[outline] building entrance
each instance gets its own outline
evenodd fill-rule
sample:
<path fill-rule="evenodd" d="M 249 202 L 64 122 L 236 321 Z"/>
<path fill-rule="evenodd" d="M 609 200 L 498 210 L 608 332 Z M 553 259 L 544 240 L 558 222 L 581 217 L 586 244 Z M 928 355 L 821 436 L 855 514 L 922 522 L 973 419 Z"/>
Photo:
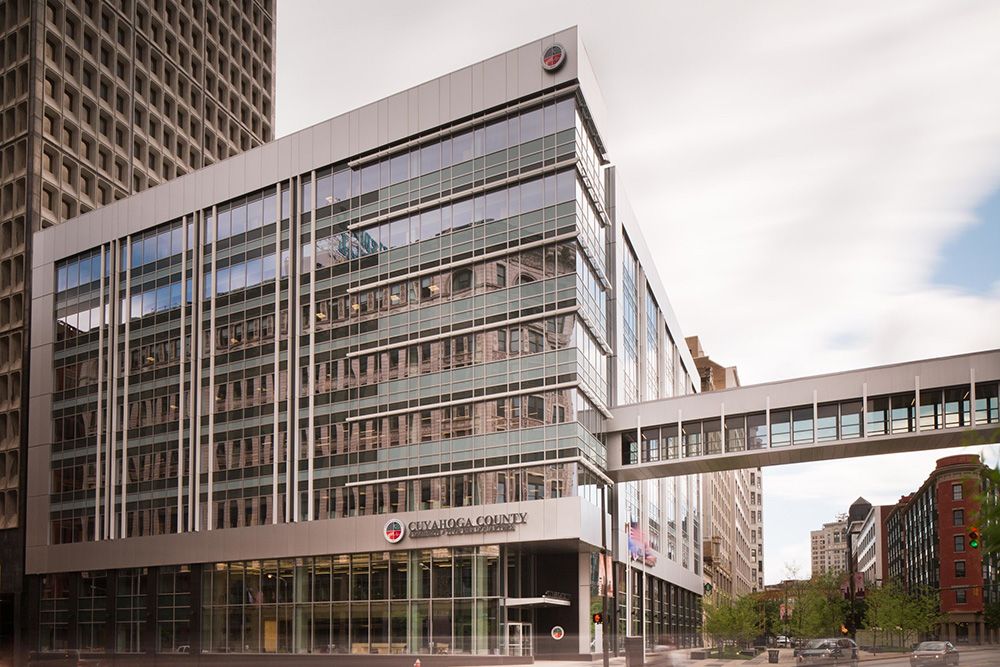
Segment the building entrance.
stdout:
<path fill-rule="evenodd" d="M 508 622 L 506 626 L 506 643 L 507 655 L 516 657 L 529 656 L 533 655 L 532 628 L 532 624 L 523 622 Z"/>

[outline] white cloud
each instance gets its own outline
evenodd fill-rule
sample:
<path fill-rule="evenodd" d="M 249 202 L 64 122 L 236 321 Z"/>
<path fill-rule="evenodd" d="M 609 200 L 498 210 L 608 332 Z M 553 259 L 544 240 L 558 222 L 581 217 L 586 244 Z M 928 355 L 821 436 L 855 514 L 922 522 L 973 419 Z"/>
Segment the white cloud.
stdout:
<path fill-rule="evenodd" d="M 745 383 L 998 347 L 1000 284 L 984 296 L 970 295 L 930 284 L 942 244 L 973 223 L 974 205 L 1000 184 L 1000 86 L 995 85 L 1000 62 L 1000 4 L 992 1 L 877 3 L 849 2 L 666 3 L 546 2 L 333 3 L 299 0 L 278 6 L 278 134 L 284 134 L 572 24 L 579 24 L 604 94 L 610 125 L 604 129 L 612 160 L 619 166 L 649 245 L 658 249 L 658 268 L 686 334 L 699 334 L 705 347 L 719 362 L 738 365 Z M 823 488 L 831 500 L 881 493 L 890 483 L 914 489 L 928 473 L 925 456 L 900 457 L 883 479 L 866 461 L 768 472 L 768 492 L 810 495 Z M 767 559 L 793 557 L 809 568 L 798 540 L 828 518 L 821 507 L 800 518 L 800 538 L 784 531 L 792 495 L 766 514 Z"/>

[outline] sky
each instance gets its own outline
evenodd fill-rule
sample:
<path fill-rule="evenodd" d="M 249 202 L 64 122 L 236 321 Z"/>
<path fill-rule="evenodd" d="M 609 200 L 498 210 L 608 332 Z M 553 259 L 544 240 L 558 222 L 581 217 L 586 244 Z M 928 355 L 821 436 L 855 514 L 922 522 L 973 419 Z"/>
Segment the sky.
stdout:
<path fill-rule="evenodd" d="M 277 9 L 276 135 L 286 134 L 572 25 L 578 25 L 608 109 L 602 134 L 618 168 L 685 335 L 697 334 L 714 360 L 737 367 L 744 384 L 1000 347 L 1000 4 L 991 0 L 893 3 L 792 1 L 720 2 L 401 2 L 360 3 L 280 0 Z M 779 581 L 792 564 L 801 576 L 809 575 L 809 533 L 863 496 L 874 504 L 890 503 L 922 483 L 943 451 L 768 468 L 765 472 L 765 581 Z"/>

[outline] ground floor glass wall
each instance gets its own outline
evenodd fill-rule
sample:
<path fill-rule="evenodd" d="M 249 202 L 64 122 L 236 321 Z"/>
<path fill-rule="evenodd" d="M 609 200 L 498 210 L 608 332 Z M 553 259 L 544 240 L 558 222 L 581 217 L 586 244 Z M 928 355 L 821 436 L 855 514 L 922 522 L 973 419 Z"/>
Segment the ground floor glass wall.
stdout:
<path fill-rule="evenodd" d="M 616 638 L 614 644 L 619 652 L 624 651 L 624 641 L 626 637 L 643 637 L 647 647 L 663 644 L 685 647 L 701 646 L 702 597 L 698 594 L 644 572 L 640 569 L 615 563 L 615 608 L 616 618 L 613 626 Z"/>

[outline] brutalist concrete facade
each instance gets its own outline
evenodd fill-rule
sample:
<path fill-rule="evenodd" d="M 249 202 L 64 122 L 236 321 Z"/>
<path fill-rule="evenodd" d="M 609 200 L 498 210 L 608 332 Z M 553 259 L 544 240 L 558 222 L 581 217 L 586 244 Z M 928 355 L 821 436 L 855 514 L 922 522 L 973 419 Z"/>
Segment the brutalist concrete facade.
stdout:
<path fill-rule="evenodd" d="M 270 0 L 238 2 L 163 2 L 159 0 L 82 0 L 75 2 L 13 0 L 0 7 L 0 227 L 0 551 L 5 565 L 0 581 L 4 605 L 14 604 L 11 594 L 21 589 L 24 537 L 25 440 L 30 306 L 31 234 L 273 139 L 274 5 Z"/>

